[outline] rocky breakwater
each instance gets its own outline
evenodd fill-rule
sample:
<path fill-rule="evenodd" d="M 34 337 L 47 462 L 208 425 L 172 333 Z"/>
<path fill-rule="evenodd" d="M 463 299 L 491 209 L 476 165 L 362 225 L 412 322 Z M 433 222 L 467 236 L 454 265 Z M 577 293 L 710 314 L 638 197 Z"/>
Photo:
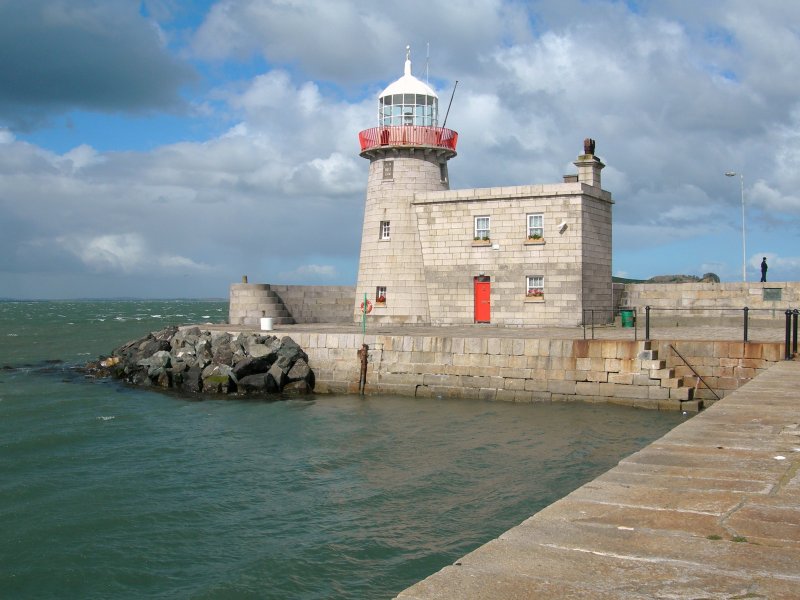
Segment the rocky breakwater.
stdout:
<path fill-rule="evenodd" d="M 228 333 L 202 331 L 197 327 L 181 329 L 171 327 L 127 343 L 113 351 L 110 356 L 88 366 L 89 371 L 100 376 L 106 375 L 122 379 L 132 384 L 174 389 L 189 393 L 263 395 L 282 393 L 291 394 L 308 394 L 314 389 L 314 373 L 309 367 L 307 354 L 289 337 L 280 338 L 252 333 L 232 335 Z"/>

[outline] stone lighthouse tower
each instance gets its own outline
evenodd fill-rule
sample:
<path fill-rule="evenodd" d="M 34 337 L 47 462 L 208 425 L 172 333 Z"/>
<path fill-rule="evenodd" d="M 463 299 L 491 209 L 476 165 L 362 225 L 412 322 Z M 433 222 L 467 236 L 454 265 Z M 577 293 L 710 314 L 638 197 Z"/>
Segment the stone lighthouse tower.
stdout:
<path fill-rule="evenodd" d="M 360 155 L 370 161 L 354 313 L 356 322 L 361 319 L 361 308 L 365 295 L 372 307 L 371 322 L 399 324 L 430 323 L 430 310 L 423 267 L 423 258 L 416 213 L 413 204 L 416 193 L 449 190 L 447 161 L 456 155 L 457 132 L 439 126 L 439 98 L 430 86 L 412 75 L 410 50 L 407 46 L 404 75 L 388 86 L 378 97 L 378 126 L 359 132 Z"/>

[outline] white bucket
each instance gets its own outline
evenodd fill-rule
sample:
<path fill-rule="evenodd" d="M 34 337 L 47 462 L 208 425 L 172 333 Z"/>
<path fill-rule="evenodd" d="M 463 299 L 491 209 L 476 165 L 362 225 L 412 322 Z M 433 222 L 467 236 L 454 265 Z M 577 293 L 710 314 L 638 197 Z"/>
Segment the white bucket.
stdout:
<path fill-rule="evenodd" d="M 261 317 L 260 320 L 260 327 L 262 331 L 271 331 L 273 328 L 273 317 Z"/>

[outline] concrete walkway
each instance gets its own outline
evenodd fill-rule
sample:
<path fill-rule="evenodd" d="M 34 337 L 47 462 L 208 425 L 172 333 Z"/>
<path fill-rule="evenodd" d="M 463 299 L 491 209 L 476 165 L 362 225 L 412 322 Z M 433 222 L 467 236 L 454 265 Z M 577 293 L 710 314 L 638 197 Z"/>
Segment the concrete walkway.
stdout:
<path fill-rule="evenodd" d="M 800 598 L 800 390 L 800 362 L 779 362 L 760 376 L 642 450 L 622 461 L 618 466 L 500 536 L 397 596 L 401 600 L 444 599 L 667 599 Z"/>

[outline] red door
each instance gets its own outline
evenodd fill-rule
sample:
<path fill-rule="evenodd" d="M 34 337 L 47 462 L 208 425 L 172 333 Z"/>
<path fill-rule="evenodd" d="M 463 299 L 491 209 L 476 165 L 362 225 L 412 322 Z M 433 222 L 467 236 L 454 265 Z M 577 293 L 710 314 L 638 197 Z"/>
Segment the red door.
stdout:
<path fill-rule="evenodd" d="M 490 278 L 487 276 L 478 276 L 474 278 L 474 318 L 476 323 L 489 323 L 491 314 L 490 305 Z"/>

